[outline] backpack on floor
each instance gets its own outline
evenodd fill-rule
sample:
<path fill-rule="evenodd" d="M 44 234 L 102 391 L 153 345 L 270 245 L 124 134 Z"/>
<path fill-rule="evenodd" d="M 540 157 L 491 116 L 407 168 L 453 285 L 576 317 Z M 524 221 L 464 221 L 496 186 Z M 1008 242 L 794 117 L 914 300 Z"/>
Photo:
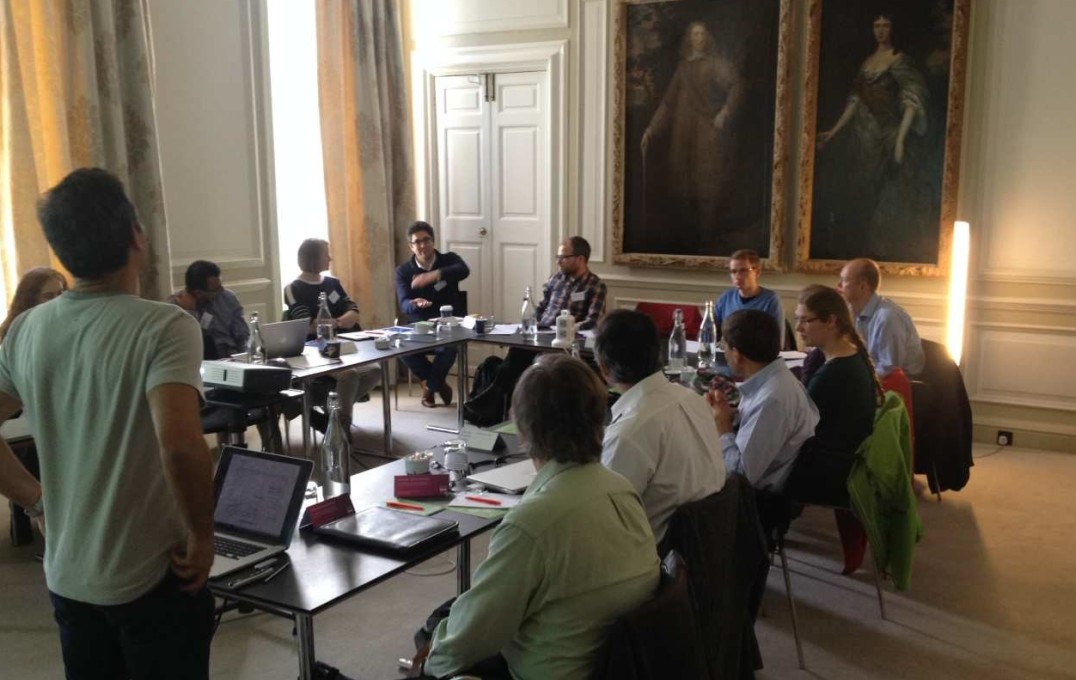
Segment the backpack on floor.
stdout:
<path fill-rule="evenodd" d="M 497 384 L 496 377 L 503 361 L 501 357 L 491 356 L 481 362 L 477 368 L 472 389 L 463 408 L 463 414 L 466 421 L 480 427 L 488 427 L 506 421 L 509 408 L 509 395 Z"/>

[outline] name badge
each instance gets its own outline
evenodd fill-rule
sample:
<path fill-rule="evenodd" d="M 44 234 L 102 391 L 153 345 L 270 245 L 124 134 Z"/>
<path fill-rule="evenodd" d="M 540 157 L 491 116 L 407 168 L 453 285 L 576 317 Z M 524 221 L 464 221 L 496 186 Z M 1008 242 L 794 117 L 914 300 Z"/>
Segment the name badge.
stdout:
<path fill-rule="evenodd" d="M 581 302 L 585 301 L 586 291 L 580 291 L 571 294 L 570 299 L 571 303 Z"/>
<path fill-rule="evenodd" d="M 212 323 L 214 318 L 212 314 L 207 312 L 204 312 L 201 317 L 200 324 L 202 328 L 208 330 Z"/>
<path fill-rule="evenodd" d="M 330 303 L 335 304 L 340 300 L 340 296 L 338 292 L 334 290 L 327 297 Z"/>
<path fill-rule="evenodd" d="M 447 284 L 447 282 L 442 280 L 443 281 L 438 281 L 433 287 L 435 291 L 440 291 L 444 289 Z"/>

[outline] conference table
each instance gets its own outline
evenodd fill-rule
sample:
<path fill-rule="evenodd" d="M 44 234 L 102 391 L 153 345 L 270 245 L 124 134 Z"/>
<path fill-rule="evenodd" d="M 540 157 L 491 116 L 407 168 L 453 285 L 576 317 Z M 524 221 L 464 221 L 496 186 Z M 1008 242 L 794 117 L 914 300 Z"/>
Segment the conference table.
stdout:
<path fill-rule="evenodd" d="M 234 591 L 211 581 L 209 587 L 213 594 L 223 599 L 247 604 L 258 609 L 293 619 L 296 632 L 300 680 L 310 680 L 315 677 L 315 641 L 313 620 L 315 616 L 452 548 L 457 550 L 457 594 L 469 590 L 471 574 L 470 543 L 472 538 L 490 530 L 500 522 L 503 515 L 491 518 L 444 509 L 433 516 L 458 521 L 459 533 L 405 557 L 361 548 L 350 544 L 326 540 L 306 531 L 297 531 L 286 555 L 291 565 L 270 581 L 250 585 Z M 383 506 L 386 500 L 394 498 L 393 483 L 394 476 L 405 474 L 404 461 L 398 460 L 352 476 L 351 499 L 357 511 L 373 506 Z M 503 435 L 509 446 L 504 457 L 519 455 L 517 440 L 511 435 Z M 416 628 L 424 621 L 428 612 L 415 611 Z M 440 603 L 432 602 L 430 610 Z"/>

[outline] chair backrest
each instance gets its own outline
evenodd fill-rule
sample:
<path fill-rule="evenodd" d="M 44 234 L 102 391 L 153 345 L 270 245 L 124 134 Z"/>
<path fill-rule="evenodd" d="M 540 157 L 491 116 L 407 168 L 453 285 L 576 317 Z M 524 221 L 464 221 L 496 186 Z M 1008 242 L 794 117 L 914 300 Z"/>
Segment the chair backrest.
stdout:
<path fill-rule="evenodd" d="M 697 306 L 692 304 L 681 304 L 646 302 L 639 302 L 634 309 L 651 317 L 657 327 L 659 335 L 663 338 L 667 337 L 671 332 L 673 324 L 674 309 L 681 309 L 683 313 L 685 329 L 689 339 L 697 338 L 702 316 Z"/>
<path fill-rule="evenodd" d="M 742 475 L 733 475 L 727 479 L 723 490 L 702 500 L 681 506 L 673 516 L 664 544 L 682 554 L 691 568 L 691 595 L 708 678 L 736 678 L 761 665 L 753 624 L 766 573 L 766 546 L 754 501 L 754 490 Z"/>
<path fill-rule="evenodd" d="M 656 596 L 622 617 L 614 624 L 594 675 L 595 680 L 696 680 L 704 676 L 704 669 L 689 592 L 689 578 L 686 564 L 677 553 L 671 551 L 663 564 L 661 581 Z"/>

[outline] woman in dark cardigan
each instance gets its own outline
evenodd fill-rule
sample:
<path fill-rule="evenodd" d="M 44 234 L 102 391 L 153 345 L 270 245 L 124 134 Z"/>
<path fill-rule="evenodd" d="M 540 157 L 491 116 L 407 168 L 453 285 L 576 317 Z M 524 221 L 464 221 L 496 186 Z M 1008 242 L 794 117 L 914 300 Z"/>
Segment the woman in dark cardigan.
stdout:
<path fill-rule="evenodd" d="M 835 505 L 848 505 L 846 481 L 859 446 L 872 432 L 875 412 L 883 393 L 864 345 L 853 324 L 848 306 L 839 293 L 832 288 L 816 285 L 802 291 L 795 313 L 796 329 L 806 345 L 817 348 L 825 361 L 807 377 L 807 389 L 821 416 L 814 437 L 804 444 L 784 490 L 786 496 L 797 501 Z"/>

